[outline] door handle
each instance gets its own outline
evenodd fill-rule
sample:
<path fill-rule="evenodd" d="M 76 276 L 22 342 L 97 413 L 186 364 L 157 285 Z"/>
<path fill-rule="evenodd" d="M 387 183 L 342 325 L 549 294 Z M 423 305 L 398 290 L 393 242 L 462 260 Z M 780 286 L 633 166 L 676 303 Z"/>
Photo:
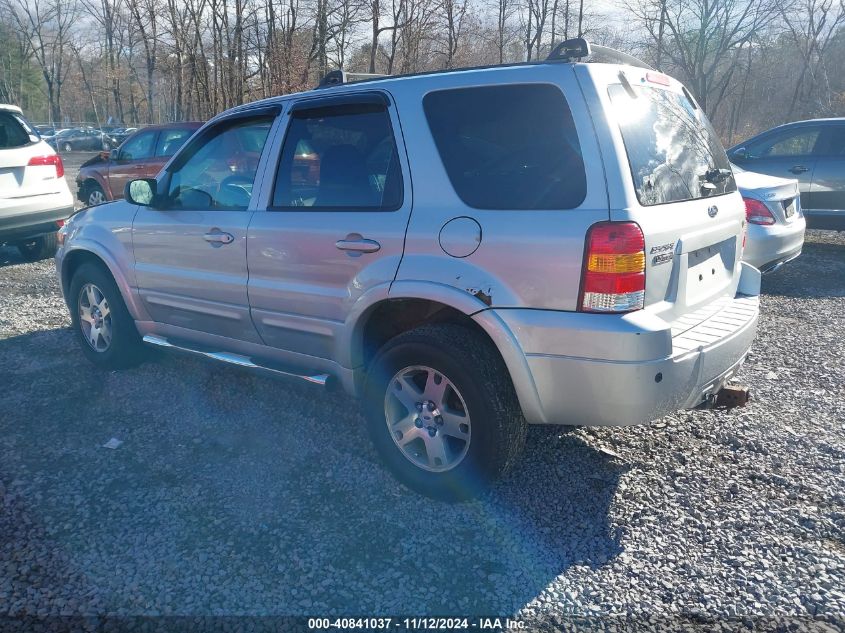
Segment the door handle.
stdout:
<path fill-rule="evenodd" d="M 808 168 L 802 165 L 796 165 L 789 169 L 790 172 L 794 174 L 798 174 L 803 173 L 808 171 Z"/>
<path fill-rule="evenodd" d="M 228 233 L 217 230 L 213 230 L 212 232 L 207 233 L 202 237 L 208 242 L 214 244 L 228 244 L 234 241 L 234 236 Z"/>
<path fill-rule="evenodd" d="M 377 241 L 358 237 L 358 238 L 338 240 L 335 245 L 339 250 L 359 252 L 360 253 L 369 253 L 378 251 L 381 246 Z"/>

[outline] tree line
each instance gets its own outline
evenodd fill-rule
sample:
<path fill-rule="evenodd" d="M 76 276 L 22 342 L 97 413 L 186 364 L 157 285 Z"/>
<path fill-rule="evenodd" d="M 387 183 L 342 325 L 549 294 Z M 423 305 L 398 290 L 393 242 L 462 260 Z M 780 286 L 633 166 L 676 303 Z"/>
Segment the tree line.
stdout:
<path fill-rule="evenodd" d="M 631 53 L 685 82 L 727 142 L 773 125 L 799 118 L 845 115 L 845 0 L 619 0 L 615 6 L 580 0 L 0 0 L 0 101 L 22 105 L 32 121 L 135 125 L 176 120 L 204 120 L 231 106 L 266 97 L 311 88 L 331 69 L 389 74 L 542 59 L 557 41 L 578 36 Z"/>

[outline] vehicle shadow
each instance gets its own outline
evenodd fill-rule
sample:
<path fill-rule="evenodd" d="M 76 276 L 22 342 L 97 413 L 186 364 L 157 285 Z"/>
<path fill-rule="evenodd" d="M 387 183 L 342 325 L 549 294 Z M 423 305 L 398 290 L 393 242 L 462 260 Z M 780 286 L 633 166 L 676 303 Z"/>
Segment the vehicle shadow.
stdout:
<path fill-rule="evenodd" d="M 6 246 L 0 245 L 0 268 L 25 263 L 17 248 L 12 246 Z"/>
<path fill-rule="evenodd" d="M 800 298 L 805 297 L 841 297 L 845 295 L 845 239 L 837 238 L 838 233 L 815 231 L 807 235 L 801 256 L 787 264 L 777 271 L 762 277 L 762 292 L 769 295 Z"/>
<path fill-rule="evenodd" d="M 480 499 L 460 504 L 439 503 L 405 490 L 385 471 L 372 448 L 355 402 L 343 394 L 326 393 L 315 387 L 265 378 L 177 356 L 158 357 L 133 370 L 101 373 L 86 363 L 67 328 L 0 340 L 0 410 L 5 411 L 0 422 L 0 482 L 14 486 L 32 521 L 41 525 L 71 572 L 98 579 L 88 605 L 100 613 L 298 615 L 331 614 L 511 614 L 539 596 L 550 583 L 573 565 L 596 567 L 611 564 L 620 552 L 620 535 L 608 516 L 625 464 L 590 445 L 580 434 L 550 427 L 532 429 L 519 467 Z M 0 558 L 17 583 L 43 543 L 15 545 L 13 564 Z M 113 437 L 123 442 L 114 450 L 102 446 Z"/>

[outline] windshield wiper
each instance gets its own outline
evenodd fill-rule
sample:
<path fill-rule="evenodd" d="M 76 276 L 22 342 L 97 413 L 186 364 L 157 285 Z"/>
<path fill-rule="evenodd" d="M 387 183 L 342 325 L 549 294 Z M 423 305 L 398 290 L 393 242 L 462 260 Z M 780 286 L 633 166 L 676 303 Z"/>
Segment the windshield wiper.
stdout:
<path fill-rule="evenodd" d="M 708 169 L 705 173 L 699 176 L 699 179 L 710 183 L 717 184 L 723 182 L 733 175 L 730 169 L 718 168 L 713 167 Z"/>

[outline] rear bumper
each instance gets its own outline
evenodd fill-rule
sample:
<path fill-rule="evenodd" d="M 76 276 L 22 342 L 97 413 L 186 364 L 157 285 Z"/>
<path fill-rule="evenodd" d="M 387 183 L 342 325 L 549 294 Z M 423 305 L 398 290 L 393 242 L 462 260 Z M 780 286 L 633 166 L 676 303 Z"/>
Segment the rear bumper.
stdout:
<path fill-rule="evenodd" d="M 749 225 L 745 250 L 743 254 L 743 260 L 765 273 L 773 270 L 782 264 L 798 257 L 803 247 L 806 221 L 802 216 L 787 225 L 776 224 L 771 226 Z"/>
<path fill-rule="evenodd" d="M 745 359 L 756 333 L 759 310 L 758 296 L 739 295 L 718 301 L 709 317 L 689 329 L 676 328 L 656 317 L 642 312 L 623 315 L 600 315 L 521 310 L 500 310 L 500 316 L 510 327 L 523 349 L 530 372 L 528 381 L 535 390 L 539 401 L 536 413 L 525 412 L 529 423 L 618 426 L 647 422 L 678 410 L 696 407 L 717 391 L 734 375 Z M 552 353 L 570 346 L 593 351 L 605 357 L 600 358 Z M 515 376 L 514 383 L 521 402 L 527 385 Z M 556 319 L 559 327 L 550 327 Z"/>
<path fill-rule="evenodd" d="M 72 203 L 57 207 L 25 212 L 21 212 L 17 209 L 12 212 L 8 210 L 0 215 L 0 243 L 24 240 L 54 232 L 58 230 L 57 221 L 65 220 L 73 214 L 74 208 Z"/>

